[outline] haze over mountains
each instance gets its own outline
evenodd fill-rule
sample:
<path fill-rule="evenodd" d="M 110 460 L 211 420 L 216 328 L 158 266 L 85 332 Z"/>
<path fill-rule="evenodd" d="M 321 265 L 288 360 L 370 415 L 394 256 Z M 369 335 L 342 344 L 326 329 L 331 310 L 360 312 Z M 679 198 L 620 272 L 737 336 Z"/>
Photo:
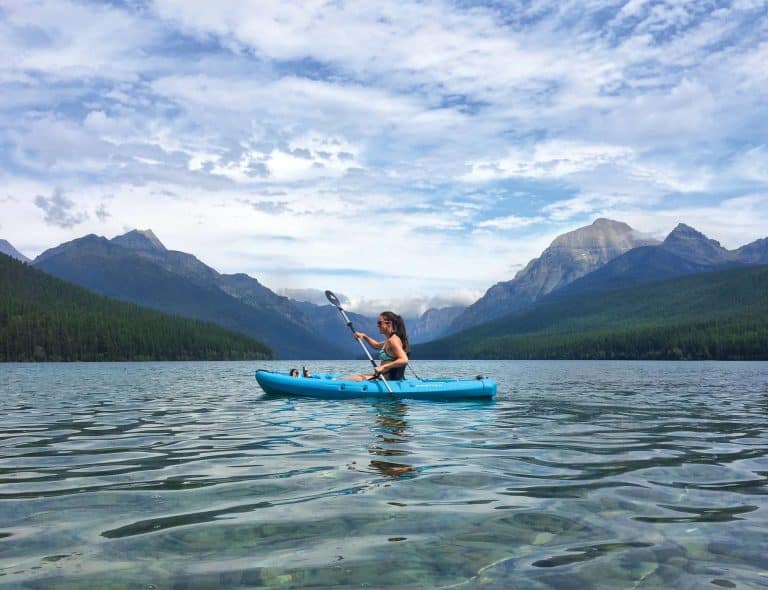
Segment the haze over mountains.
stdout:
<path fill-rule="evenodd" d="M 33 261 L 32 265 L 57 277 L 106 295 L 176 315 L 209 321 L 254 336 L 272 347 L 281 359 L 358 358 L 361 351 L 334 307 L 298 301 L 279 295 L 246 274 L 223 275 L 188 253 L 168 250 L 151 230 L 134 230 L 111 239 L 89 235 L 47 250 Z M 412 343 L 425 342 L 495 320 L 530 306 L 545 297 L 572 298 L 586 292 L 599 292 L 662 280 L 741 266 L 768 264 L 768 239 L 761 239 L 731 251 L 685 224 L 680 224 L 661 242 L 640 233 L 625 223 L 599 218 L 591 224 L 562 235 L 511 280 L 495 284 L 472 306 L 428 310 L 419 318 L 406 318 Z M 375 319 L 350 313 L 356 328 L 376 335 Z M 2 239 L 2 251 L 22 260 L 29 260 Z"/>

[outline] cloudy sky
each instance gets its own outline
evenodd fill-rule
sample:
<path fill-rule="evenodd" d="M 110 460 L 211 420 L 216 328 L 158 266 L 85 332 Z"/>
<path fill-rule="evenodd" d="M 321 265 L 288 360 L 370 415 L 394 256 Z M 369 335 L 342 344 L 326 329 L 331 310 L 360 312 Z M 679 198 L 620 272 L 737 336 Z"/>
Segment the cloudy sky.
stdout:
<path fill-rule="evenodd" d="M 350 297 L 352 307 L 404 305 L 402 299 L 428 304 L 476 298 L 495 282 L 509 279 L 557 235 L 603 216 L 628 222 L 636 229 L 662 237 L 682 221 L 733 249 L 768 233 L 768 0 L 627 0 L 413 1 L 227 0 L 0 0 L 0 234 L 30 258 L 57 244 L 90 233 L 112 237 L 134 228 L 152 229 L 168 248 L 190 252 L 221 272 L 247 272 L 273 289 L 331 289 Z"/>

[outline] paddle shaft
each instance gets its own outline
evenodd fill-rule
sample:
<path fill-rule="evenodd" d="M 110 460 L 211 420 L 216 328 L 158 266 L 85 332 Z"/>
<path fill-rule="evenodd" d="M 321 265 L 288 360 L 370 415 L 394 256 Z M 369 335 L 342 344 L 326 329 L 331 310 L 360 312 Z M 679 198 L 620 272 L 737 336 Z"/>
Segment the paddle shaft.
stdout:
<path fill-rule="evenodd" d="M 334 302 L 326 292 L 328 299 L 334 304 L 342 315 L 348 327 L 349 327 L 353 334 L 356 332 L 351 321 L 342 307 Z M 361 339 L 356 339 L 360 344 L 366 355 L 374 368 L 378 367 L 377 366 L 373 358 L 368 349 Z M 386 388 L 389 393 L 393 393 L 387 381 L 382 374 L 378 374 L 379 378 L 383 381 Z"/>

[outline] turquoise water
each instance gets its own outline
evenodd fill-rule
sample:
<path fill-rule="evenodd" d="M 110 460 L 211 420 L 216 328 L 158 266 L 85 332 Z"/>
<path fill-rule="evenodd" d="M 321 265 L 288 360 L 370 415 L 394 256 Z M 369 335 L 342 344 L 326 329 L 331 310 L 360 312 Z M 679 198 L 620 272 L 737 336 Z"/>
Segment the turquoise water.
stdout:
<path fill-rule="evenodd" d="M 768 588 L 768 363 L 422 362 L 416 366 L 421 377 L 474 377 L 478 372 L 495 377 L 500 387 L 496 402 L 452 403 L 355 400 L 297 400 L 263 397 L 252 375 L 256 368 L 285 370 L 301 362 L 0 365 L 0 588 L 499 588 Z M 308 367 L 321 372 L 356 372 L 366 368 L 363 362 L 313 363 Z"/>

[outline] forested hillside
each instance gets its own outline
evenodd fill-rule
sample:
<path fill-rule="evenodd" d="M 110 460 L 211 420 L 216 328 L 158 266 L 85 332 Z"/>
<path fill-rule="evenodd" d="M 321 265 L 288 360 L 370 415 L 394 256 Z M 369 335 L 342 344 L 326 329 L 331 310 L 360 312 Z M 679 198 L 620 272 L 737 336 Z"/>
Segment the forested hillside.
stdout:
<path fill-rule="evenodd" d="M 209 360 L 272 359 L 272 351 L 265 345 L 245 335 L 205 322 L 176 317 L 107 298 L 55 278 L 0 253 L 0 361 Z"/>
<path fill-rule="evenodd" d="M 414 347 L 415 358 L 582 359 L 677 359 L 768 360 L 768 265 L 703 274 L 586 296 L 550 296 L 532 308 L 438 341 Z"/>

